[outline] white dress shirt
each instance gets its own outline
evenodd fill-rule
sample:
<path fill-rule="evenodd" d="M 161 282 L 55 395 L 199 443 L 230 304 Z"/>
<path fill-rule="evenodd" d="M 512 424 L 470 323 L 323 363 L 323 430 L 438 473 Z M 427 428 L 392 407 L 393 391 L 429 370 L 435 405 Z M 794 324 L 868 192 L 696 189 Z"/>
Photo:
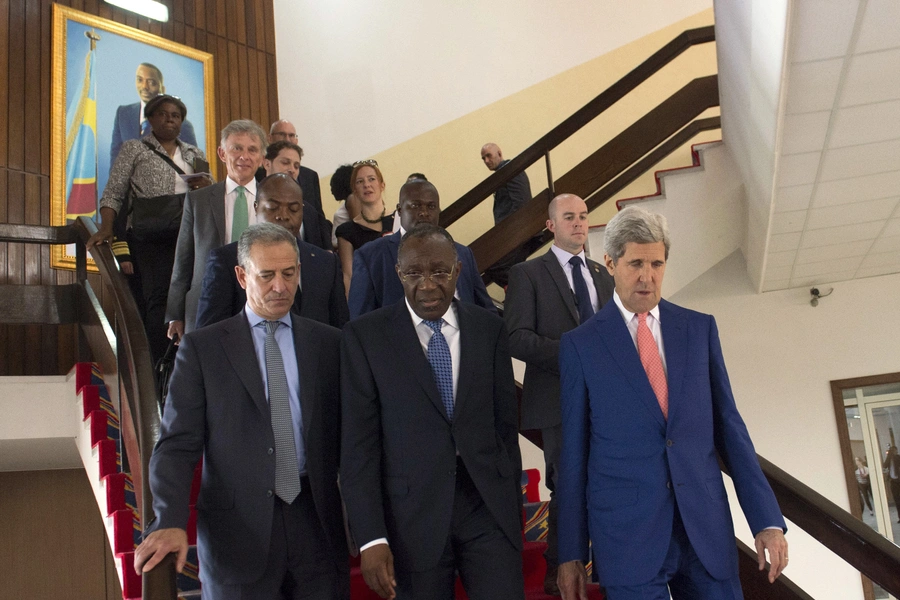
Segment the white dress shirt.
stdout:
<path fill-rule="evenodd" d="M 229 177 L 226 177 L 225 184 L 225 243 L 231 242 L 232 236 L 233 213 L 237 195 L 236 187 L 240 186 Z M 248 207 L 248 226 L 257 223 L 256 212 L 254 207 L 257 191 L 257 184 L 254 177 L 245 186 L 245 197 Z"/>
<path fill-rule="evenodd" d="M 171 157 L 173 162 L 187 174 L 194 174 L 193 165 L 188 164 L 183 157 L 180 146 L 176 144 L 176 149 L 174 155 Z M 181 175 L 177 173 L 174 173 L 175 179 L 175 187 L 174 192 L 177 194 L 183 194 L 188 192 L 190 188 L 186 182 L 182 179 Z"/>
<path fill-rule="evenodd" d="M 572 271 L 573 267 L 568 261 L 574 256 L 580 257 L 582 261 L 581 269 L 583 278 L 587 286 L 592 306 L 594 314 L 600 309 L 599 300 L 596 288 L 593 278 L 586 264 L 586 255 L 583 249 L 579 254 L 575 255 L 568 252 L 555 244 L 552 244 L 551 249 L 557 259 L 565 274 L 570 288 L 574 295 L 574 284 Z"/>

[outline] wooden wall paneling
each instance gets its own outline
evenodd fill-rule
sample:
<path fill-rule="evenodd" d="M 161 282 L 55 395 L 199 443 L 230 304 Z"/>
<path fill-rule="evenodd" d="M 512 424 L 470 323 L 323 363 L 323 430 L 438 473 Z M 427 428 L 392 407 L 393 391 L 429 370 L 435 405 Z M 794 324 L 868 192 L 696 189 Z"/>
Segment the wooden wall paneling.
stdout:
<path fill-rule="evenodd" d="M 217 100 L 219 105 L 217 122 L 223 127 L 232 120 L 232 113 L 230 109 L 230 91 L 229 84 L 232 74 L 228 67 L 228 59 L 227 40 L 208 32 L 208 42 L 209 48 L 207 51 L 213 52 L 218 58 L 217 63 L 218 65 L 216 77 L 217 87 Z"/>
<path fill-rule="evenodd" d="M 184 24 L 185 18 L 185 4 L 184 0 L 173 0 L 171 3 L 170 13 L 170 17 L 172 21 L 176 23 L 180 23 Z"/>
<path fill-rule="evenodd" d="M 226 4 L 226 0 L 215 0 L 215 10 L 216 14 L 215 25 L 215 32 L 218 37 L 228 38 L 228 25 L 227 27 L 228 16 Z"/>
<path fill-rule="evenodd" d="M 0 168 L 8 165 L 8 146 L 1 141 L 8 139 L 9 66 L 8 61 L 9 39 L 11 26 L 10 21 L 9 0 L 0 0 Z M 1 191 L 6 187 L 0 187 Z"/>
<path fill-rule="evenodd" d="M 228 39 L 227 45 L 228 51 L 227 61 L 229 73 L 230 113 L 232 119 L 249 117 L 242 112 L 241 95 L 244 87 L 246 87 L 246 79 L 241 76 L 238 54 L 238 44 Z"/>
<path fill-rule="evenodd" d="M 234 4 L 234 11 L 230 16 L 230 21 L 234 22 L 236 26 L 237 40 L 238 44 L 247 45 L 247 26 L 246 19 L 245 0 L 232 0 Z"/>
<path fill-rule="evenodd" d="M 114 7 L 106 2 L 101 2 L 99 9 L 99 16 L 110 20 L 114 20 Z"/>
<path fill-rule="evenodd" d="M 33 174 L 24 174 L 24 217 L 25 223 L 39 225 L 41 220 L 40 176 Z M 40 245 L 27 243 L 24 247 L 24 253 L 25 285 L 37 285 L 41 283 Z"/>
<path fill-rule="evenodd" d="M 260 75 L 257 66 L 257 51 L 252 48 L 243 48 L 243 58 L 246 64 L 247 78 L 247 84 L 249 99 L 249 114 L 256 115 L 261 119 L 260 102 L 260 97 L 263 92 L 260 83 Z M 268 128 L 271 123 L 263 121 L 259 124 L 268 132 Z"/>
<path fill-rule="evenodd" d="M 25 72 L 26 76 L 23 81 L 25 101 L 24 110 L 25 117 L 24 126 L 24 162 L 25 170 L 31 173 L 41 173 L 41 134 L 42 130 L 41 119 L 41 79 L 39 75 L 41 67 L 41 5 L 37 2 L 26 2 L 25 25 L 24 31 L 25 43 Z"/>
<path fill-rule="evenodd" d="M 24 166 L 24 141 L 25 97 L 21 92 L 23 82 L 25 78 L 25 37 L 20 32 L 24 31 L 25 21 L 25 0 L 10 0 L 9 7 L 9 26 L 12 33 L 9 37 L 8 71 L 10 87 L 8 97 L 8 132 L 7 136 L 8 152 L 7 164 L 11 169 L 22 170 Z"/>
<path fill-rule="evenodd" d="M 51 96 L 52 24 L 52 4 L 48 2 L 41 2 L 41 59 L 40 68 L 41 100 L 40 104 L 41 118 L 41 127 L 39 144 L 41 152 L 41 162 L 40 173 L 46 175 L 50 173 L 51 104 L 49 100 Z M 49 204 L 49 194 L 46 200 Z M 49 225 L 49 219 L 46 224 Z"/>
<path fill-rule="evenodd" d="M 258 50 L 265 50 L 267 33 L 265 28 L 264 9 L 264 5 L 267 0 L 252 0 L 252 12 L 254 16 L 256 35 L 256 40 L 254 47 Z"/>
<path fill-rule="evenodd" d="M 249 49 L 257 49 L 257 17 L 255 11 L 255 0 L 246 0 L 242 2 L 244 17 L 246 37 L 246 43 Z"/>
<path fill-rule="evenodd" d="M 256 64 L 255 69 L 257 80 L 257 84 L 258 96 L 260 104 L 259 109 L 259 113 L 264 121 L 264 127 L 271 125 L 278 117 L 269 114 L 269 108 L 268 97 L 269 93 L 268 76 L 266 61 L 266 56 L 264 51 L 258 49 L 255 53 Z"/>
<path fill-rule="evenodd" d="M 238 26 L 235 13 L 236 9 L 236 0 L 223 0 L 217 5 L 224 9 L 225 21 L 225 32 L 224 36 L 231 41 L 237 41 L 240 43 L 237 30 Z"/>
<path fill-rule="evenodd" d="M 103 0 L 84 0 L 83 6 L 82 10 L 90 14 L 97 14 L 100 4 Z"/>
<path fill-rule="evenodd" d="M 270 54 L 274 56 L 276 51 L 275 40 L 274 11 L 273 2 L 269 0 L 265 0 L 263 3 L 263 12 L 264 26 L 266 33 L 265 39 L 266 43 L 265 50 Z"/>
<path fill-rule="evenodd" d="M 195 30 L 192 26 L 184 25 L 184 44 L 197 49 L 197 45 Z"/>
<path fill-rule="evenodd" d="M 180 44 L 185 44 L 185 26 L 183 22 L 175 21 L 172 25 L 172 39 Z"/>
<path fill-rule="evenodd" d="M 279 110 L 278 106 L 277 77 L 276 61 L 275 56 L 267 53 L 266 57 L 267 71 L 268 99 L 269 105 L 268 110 L 271 122 L 278 118 Z"/>
<path fill-rule="evenodd" d="M 257 93 L 252 84 L 247 54 L 248 50 L 246 46 L 239 45 L 237 48 L 238 59 L 237 64 L 241 85 L 240 86 L 240 113 L 242 117 L 258 119 L 257 113 L 251 109 L 251 96 Z M 266 125 L 262 123 L 264 130 Z"/>
<path fill-rule="evenodd" d="M 194 16 L 195 20 L 194 25 L 198 30 L 206 30 L 207 9 L 206 4 L 207 0 L 194 0 Z"/>

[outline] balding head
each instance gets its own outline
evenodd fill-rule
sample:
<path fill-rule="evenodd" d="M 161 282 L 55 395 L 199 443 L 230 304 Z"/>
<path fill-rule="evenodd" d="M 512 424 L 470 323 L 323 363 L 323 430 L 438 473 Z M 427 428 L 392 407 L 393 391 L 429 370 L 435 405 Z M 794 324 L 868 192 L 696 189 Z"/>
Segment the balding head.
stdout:
<path fill-rule="evenodd" d="M 273 143 L 279 141 L 286 141 L 296 144 L 298 139 L 295 127 L 289 120 L 278 120 L 271 125 L 268 137 L 268 142 Z"/>
<path fill-rule="evenodd" d="M 486 143 L 481 150 L 481 158 L 489 170 L 494 171 L 498 168 L 503 160 L 502 152 L 498 145 L 494 143 Z"/>
<path fill-rule="evenodd" d="M 587 206 L 583 199 L 573 194 L 562 194 L 555 197 L 551 202 L 548 208 L 549 218 L 547 222 L 547 227 L 554 235 L 554 244 L 560 248 L 572 254 L 578 255 L 583 249 L 587 236 L 589 222 Z"/>

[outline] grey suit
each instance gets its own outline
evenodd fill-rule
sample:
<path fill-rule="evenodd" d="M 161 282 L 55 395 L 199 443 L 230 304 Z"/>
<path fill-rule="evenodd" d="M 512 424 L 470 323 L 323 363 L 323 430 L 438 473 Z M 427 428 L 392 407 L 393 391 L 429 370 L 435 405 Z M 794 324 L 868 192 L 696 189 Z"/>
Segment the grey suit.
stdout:
<path fill-rule="evenodd" d="M 175 260 L 168 295 L 165 321 L 169 322 L 176 320 L 185 321 L 185 333 L 194 329 L 202 281 L 209 252 L 225 244 L 225 181 L 186 194 L 184 203 L 182 220 L 176 247 Z"/>
<path fill-rule="evenodd" d="M 510 350 L 512 356 L 526 363 L 521 411 L 521 429 L 541 429 L 543 438 L 545 461 L 545 482 L 551 493 L 548 520 L 548 548 L 544 558 L 553 566 L 557 563 L 556 527 L 558 510 L 555 492 L 561 443 L 560 381 L 559 364 L 560 339 L 562 334 L 577 327 L 580 321 L 574 293 L 563 269 L 552 249 L 544 255 L 514 266 L 509 272 L 509 281 L 503 314 L 510 334 Z M 600 307 L 612 298 L 615 283 L 604 267 L 588 258 L 587 263 Z"/>

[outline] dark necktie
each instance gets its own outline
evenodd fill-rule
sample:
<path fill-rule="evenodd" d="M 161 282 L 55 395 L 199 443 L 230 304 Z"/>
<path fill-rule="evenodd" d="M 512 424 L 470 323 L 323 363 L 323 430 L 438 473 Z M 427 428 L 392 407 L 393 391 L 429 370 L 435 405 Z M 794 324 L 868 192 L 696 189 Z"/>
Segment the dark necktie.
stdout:
<path fill-rule="evenodd" d="M 568 261 L 572 268 L 572 278 L 576 301 L 580 319 L 580 323 L 585 323 L 594 313 L 588 288 L 584 279 L 581 268 L 584 264 L 580 256 L 574 256 Z"/>
<path fill-rule="evenodd" d="M 434 332 L 429 341 L 427 349 L 427 357 L 432 369 L 435 380 L 440 392 L 441 398 L 449 420 L 453 420 L 454 403 L 453 394 L 452 358 L 448 344 L 441 330 L 444 320 L 422 320 Z"/>
<path fill-rule="evenodd" d="M 275 439 L 276 472 L 275 489 L 276 495 L 288 504 L 292 503 L 301 490 L 301 486 L 290 406 L 288 385 L 280 348 L 275 338 L 275 332 L 279 325 L 280 321 L 265 321 L 266 327 L 265 354 L 271 423 Z"/>

